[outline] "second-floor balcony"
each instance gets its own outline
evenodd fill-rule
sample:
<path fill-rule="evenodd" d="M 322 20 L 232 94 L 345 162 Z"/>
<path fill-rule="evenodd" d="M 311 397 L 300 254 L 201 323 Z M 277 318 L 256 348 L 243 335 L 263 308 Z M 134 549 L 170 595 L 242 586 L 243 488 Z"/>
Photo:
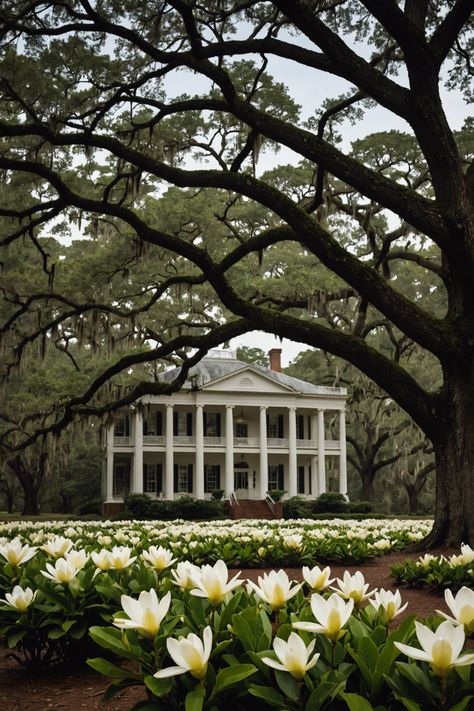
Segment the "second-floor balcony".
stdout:
<path fill-rule="evenodd" d="M 233 437 L 233 445 L 234 449 L 254 449 L 260 447 L 260 437 Z M 173 436 L 173 448 L 194 448 L 196 445 L 196 436 L 178 435 L 180 436 Z M 143 447 L 150 447 L 165 448 L 166 444 L 166 437 L 163 435 L 145 435 L 143 438 Z M 225 449 L 226 443 L 226 437 L 210 437 L 204 436 L 203 441 L 204 449 Z M 274 449 L 285 450 L 289 449 L 289 438 L 267 438 L 267 448 L 270 450 Z M 114 447 L 120 447 L 134 448 L 134 438 L 131 436 L 114 436 Z M 298 450 L 316 450 L 318 445 L 316 440 L 304 439 L 296 439 L 296 446 Z M 341 443 L 337 440 L 325 440 L 325 450 L 338 450 Z"/>

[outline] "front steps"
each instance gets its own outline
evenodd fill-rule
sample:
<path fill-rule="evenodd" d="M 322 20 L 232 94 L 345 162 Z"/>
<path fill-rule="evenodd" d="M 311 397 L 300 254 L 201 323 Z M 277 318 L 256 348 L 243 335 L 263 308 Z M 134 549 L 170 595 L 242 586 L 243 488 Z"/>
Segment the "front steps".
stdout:
<path fill-rule="evenodd" d="M 230 508 L 230 516 L 234 519 L 264 519 L 269 520 L 282 518 L 282 506 L 281 502 L 275 503 L 275 514 L 270 508 L 266 501 L 264 500 L 239 499 L 236 504 L 234 499 Z"/>

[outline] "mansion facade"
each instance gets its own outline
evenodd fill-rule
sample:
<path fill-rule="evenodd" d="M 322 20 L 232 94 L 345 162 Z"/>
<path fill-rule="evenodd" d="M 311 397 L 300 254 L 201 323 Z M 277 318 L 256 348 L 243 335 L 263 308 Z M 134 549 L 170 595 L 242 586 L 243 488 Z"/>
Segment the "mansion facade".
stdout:
<path fill-rule="evenodd" d="M 171 499 L 184 495 L 200 499 L 211 497 L 213 490 L 223 490 L 225 498 L 264 500 L 272 489 L 286 490 L 288 498 L 297 495 L 313 499 L 327 490 L 327 459 L 336 457 L 340 492 L 347 494 L 345 418 L 346 388 L 316 386 L 283 374 L 280 365 L 280 348 L 270 351 L 270 369 L 236 360 L 233 351 L 215 349 L 190 370 L 187 381 L 181 390 L 169 396 L 143 396 L 128 410 L 115 415 L 114 421 L 106 428 L 104 436 L 105 459 L 103 477 L 104 513 L 109 515 L 121 509 L 125 495 L 141 492 L 152 497 Z M 328 418 L 337 423 L 338 439 L 327 439 Z M 162 374 L 163 379 L 172 380 L 178 373 L 177 369 Z"/>

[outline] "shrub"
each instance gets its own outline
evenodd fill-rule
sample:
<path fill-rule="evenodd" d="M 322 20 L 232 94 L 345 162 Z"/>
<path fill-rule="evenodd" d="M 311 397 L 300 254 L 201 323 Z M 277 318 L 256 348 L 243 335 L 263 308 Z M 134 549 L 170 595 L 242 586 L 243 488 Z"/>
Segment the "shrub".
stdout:
<path fill-rule="evenodd" d="M 140 518 L 147 517 L 152 500 L 145 494 L 131 494 L 125 497 L 123 514 L 128 514 L 136 518 Z"/>
<path fill-rule="evenodd" d="M 368 501 L 355 501 L 353 502 L 349 502 L 348 506 L 349 512 L 354 513 L 371 513 L 373 510 L 373 504 Z"/>
<path fill-rule="evenodd" d="M 286 519 L 292 519 L 311 518 L 311 504 L 300 497 L 296 496 L 288 499 L 283 502 L 283 517 Z"/>
<path fill-rule="evenodd" d="M 102 515 L 102 503 L 101 499 L 94 499 L 85 502 L 80 506 L 78 507 L 77 512 L 80 515 Z"/>
<path fill-rule="evenodd" d="M 336 492 L 327 492 L 321 494 L 312 504 L 312 511 L 315 513 L 343 513 L 348 512 L 349 506 L 343 494 Z"/>
<path fill-rule="evenodd" d="M 274 503 L 280 501 L 285 493 L 287 493 L 286 490 L 280 489 L 272 489 L 268 491 L 269 496 L 273 499 Z"/>

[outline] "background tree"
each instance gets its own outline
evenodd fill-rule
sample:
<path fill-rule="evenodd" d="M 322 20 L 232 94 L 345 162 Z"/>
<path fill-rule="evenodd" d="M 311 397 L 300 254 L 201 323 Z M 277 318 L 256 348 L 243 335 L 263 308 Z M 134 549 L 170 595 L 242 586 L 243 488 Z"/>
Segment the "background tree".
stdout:
<path fill-rule="evenodd" d="M 471 0 L 326 2 L 321 0 L 223 1 L 114 2 L 4 0 L 0 13 L 1 62 L 0 163 L 7 192 L 22 180 L 28 200 L 1 198 L 3 246 L 25 238 L 35 245 L 48 281 L 27 294 L 12 290 L 3 328 L 9 373 L 28 349 L 21 344 L 48 340 L 57 329 L 64 335 L 80 325 L 90 346 L 100 330 L 114 343 L 133 345 L 133 350 L 119 353 L 73 397 L 59 401 L 40 426 L 37 419 L 18 422 L 3 435 L 4 446 L 13 452 L 70 425 L 77 416 L 102 415 L 147 393 L 167 393 L 183 384 L 188 368 L 211 347 L 254 328 L 320 348 L 351 362 L 403 408 L 433 444 L 437 470 L 436 521 L 427 544 L 474 542 L 474 434 L 473 281 L 474 253 L 472 145 L 449 126 L 440 92 L 440 79 L 472 96 L 470 55 L 472 51 Z M 135 255 L 119 271 L 125 285 L 120 309 L 105 288 L 86 301 L 69 298 L 60 265 L 41 248 L 40 231 L 66 232 L 72 219 L 89 239 L 107 229 L 112 252 L 117 242 L 134 247 Z M 441 385 L 433 390 L 413 373 L 409 363 L 398 362 L 364 338 L 364 331 L 377 317 L 412 343 L 439 367 Z M 391 113 L 406 132 L 381 139 L 346 151 L 340 142 L 348 121 L 360 121 L 375 107 Z M 120 373 L 170 356 L 182 360 L 182 372 L 173 384 L 144 379 L 117 393 L 106 384 Z M 289 148 L 302 159 L 296 181 L 290 168 L 258 175 L 259 159 L 280 146 Z M 418 278 L 407 293 L 398 278 L 408 264 L 430 281 L 435 292 L 444 294 L 444 311 L 420 299 Z M 302 112 L 286 87 L 271 75 L 285 76 L 283 64 L 308 72 L 307 104 Z M 339 316 L 331 325 L 322 313 L 326 305 L 356 295 L 359 326 L 352 331 Z M 150 249 L 160 258 L 162 267 L 140 290 L 140 274 Z M 158 302 L 166 318 L 164 329 L 143 331 L 141 322 Z M 323 73 L 331 76 L 326 101 L 313 92 Z M 331 291 L 317 288 L 321 274 L 332 275 Z M 398 141 L 404 141 L 408 162 L 392 154 Z M 139 307 L 130 306 L 126 293 L 132 282 Z M 187 93 L 179 93 L 182 76 L 189 80 Z"/>

